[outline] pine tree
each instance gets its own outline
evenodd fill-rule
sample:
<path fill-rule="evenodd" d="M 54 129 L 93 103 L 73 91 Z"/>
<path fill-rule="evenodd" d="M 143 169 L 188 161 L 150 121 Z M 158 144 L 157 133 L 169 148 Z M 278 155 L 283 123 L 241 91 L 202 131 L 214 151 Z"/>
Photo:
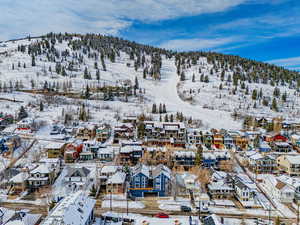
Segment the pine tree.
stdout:
<path fill-rule="evenodd" d="M 220 83 L 219 88 L 219 90 L 222 90 L 223 88 L 222 83 Z"/>
<path fill-rule="evenodd" d="M 275 87 L 273 93 L 274 97 L 279 97 L 280 95 L 280 89 L 277 87 Z"/>
<path fill-rule="evenodd" d="M 282 101 L 285 102 L 286 102 L 287 98 L 287 93 L 285 91 L 282 95 Z"/>
<path fill-rule="evenodd" d="M 273 98 L 272 105 L 272 110 L 276 111 L 277 113 L 278 111 L 278 110 L 276 98 Z"/>
<path fill-rule="evenodd" d="M 207 74 L 204 79 L 205 84 L 206 83 L 209 83 L 209 79 Z"/>
<path fill-rule="evenodd" d="M 164 121 L 165 119 L 165 122 L 169 122 L 168 114 L 166 114 L 165 117 Z"/>
<path fill-rule="evenodd" d="M 21 120 L 29 116 L 28 115 L 28 114 L 25 109 L 24 106 L 21 106 L 18 114 L 18 119 Z"/>
<path fill-rule="evenodd" d="M 139 78 L 135 77 L 135 83 L 134 87 L 135 89 L 139 89 L 139 84 L 138 79 Z"/>
<path fill-rule="evenodd" d="M 159 114 L 163 113 L 162 104 L 160 102 L 159 107 Z"/>
<path fill-rule="evenodd" d="M 266 98 L 263 98 L 262 103 L 264 106 L 268 106 L 269 104 L 269 103 Z"/>
<path fill-rule="evenodd" d="M 195 82 L 195 74 L 193 72 L 192 81 L 193 82 Z"/>
<path fill-rule="evenodd" d="M 167 111 L 166 112 L 166 108 L 165 104 L 163 104 L 162 109 L 162 113 L 166 113 Z"/>
<path fill-rule="evenodd" d="M 170 116 L 170 122 L 174 122 L 174 115 L 172 113 Z"/>
<path fill-rule="evenodd" d="M 44 110 L 44 106 L 42 102 L 42 100 L 39 105 L 39 110 L 42 111 Z"/>
<path fill-rule="evenodd" d="M 93 184 L 90 190 L 89 196 L 94 197 L 96 197 L 97 191 L 97 190 L 94 184 Z"/>
<path fill-rule="evenodd" d="M 180 81 L 185 81 L 185 73 L 182 71 L 180 75 Z"/>
<path fill-rule="evenodd" d="M 101 70 L 97 69 L 96 74 L 96 79 L 99 83 L 100 79 L 100 71 Z"/>
<path fill-rule="evenodd" d="M 86 85 L 85 94 L 85 98 L 88 99 L 89 99 L 90 95 L 90 89 L 88 85 Z"/>
<path fill-rule="evenodd" d="M 157 113 L 157 110 L 155 102 L 152 106 L 152 113 L 155 114 Z"/>
<path fill-rule="evenodd" d="M 36 56 L 32 55 L 32 67 L 35 67 L 36 66 L 35 57 Z"/>
<path fill-rule="evenodd" d="M 252 92 L 252 100 L 256 100 L 257 98 L 257 90 L 255 88 Z"/>

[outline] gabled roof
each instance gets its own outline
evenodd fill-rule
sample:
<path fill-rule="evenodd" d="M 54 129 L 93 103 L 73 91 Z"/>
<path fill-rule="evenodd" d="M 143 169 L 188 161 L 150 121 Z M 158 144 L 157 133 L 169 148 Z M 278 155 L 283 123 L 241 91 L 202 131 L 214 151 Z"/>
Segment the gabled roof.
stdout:
<path fill-rule="evenodd" d="M 42 225 L 66 225 L 64 224 L 80 225 L 85 224 L 89 217 L 95 205 L 96 201 L 90 198 L 82 191 L 77 191 L 79 192 L 72 193 L 59 202 L 49 214 L 41 224 Z"/>
<path fill-rule="evenodd" d="M 66 177 L 70 177 L 74 175 L 77 172 L 80 176 L 81 177 L 86 177 L 90 174 L 90 170 L 84 167 L 79 168 L 75 168 L 69 167 L 68 169 L 68 173 Z"/>
<path fill-rule="evenodd" d="M 276 183 L 275 188 L 279 189 L 280 190 L 282 189 L 287 185 L 281 181 L 277 179 L 276 178 L 277 184 Z"/>
<path fill-rule="evenodd" d="M 154 178 L 160 175 L 160 174 L 164 174 L 166 177 L 171 178 L 171 170 L 169 168 L 162 164 L 159 164 L 159 165 L 155 167 L 152 171 L 152 174 L 153 178 Z"/>
<path fill-rule="evenodd" d="M 147 178 L 148 177 L 150 176 L 150 168 L 148 166 L 141 164 L 137 165 L 135 168 L 134 166 L 133 172 L 133 176 L 134 176 L 140 173 L 144 174 Z"/>
<path fill-rule="evenodd" d="M 113 175 L 109 177 L 106 183 L 109 184 L 123 184 L 125 183 L 126 175 L 124 172 L 121 172 L 119 171 Z"/>
<path fill-rule="evenodd" d="M 29 172 L 32 174 L 39 173 L 44 174 L 48 174 L 52 172 L 52 170 L 47 166 L 49 165 L 44 164 L 40 164 L 40 165 L 31 171 Z"/>

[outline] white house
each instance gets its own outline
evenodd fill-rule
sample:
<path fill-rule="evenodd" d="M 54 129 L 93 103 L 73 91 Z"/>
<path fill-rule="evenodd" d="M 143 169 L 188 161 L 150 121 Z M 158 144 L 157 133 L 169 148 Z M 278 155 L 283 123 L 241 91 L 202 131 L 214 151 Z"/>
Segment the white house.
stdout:
<path fill-rule="evenodd" d="M 45 219 L 45 220 L 41 222 L 41 225 L 63 225 L 67 224 L 78 225 L 89 225 L 93 224 L 94 220 L 94 208 L 96 201 L 90 198 L 82 191 L 78 191 L 71 194 L 66 197 L 62 200 L 51 210 L 49 214 Z"/>
<path fill-rule="evenodd" d="M 292 203 L 294 199 L 295 195 L 295 188 L 285 182 L 281 179 L 279 179 L 271 175 L 268 175 L 264 180 L 263 184 L 268 193 L 272 196 L 272 198 L 278 199 L 280 202 L 287 203 Z"/>

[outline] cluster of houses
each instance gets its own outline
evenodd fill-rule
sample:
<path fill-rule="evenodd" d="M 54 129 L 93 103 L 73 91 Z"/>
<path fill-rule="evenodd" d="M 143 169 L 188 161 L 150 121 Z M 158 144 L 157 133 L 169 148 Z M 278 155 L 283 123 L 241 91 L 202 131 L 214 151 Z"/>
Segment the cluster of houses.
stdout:
<path fill-rule="evenodd" d="M 243 131 L 191 128 L 180 122 L 139 121 L 135 116 L 126 116 L 121 122 L 114 125 L 83 123 L 67 127 L 58 123 L 53 124 L 49 132 L 49 137 L 54 138 L 43 146 L 44 157 L 24 167 L 13 168 L 6 182 L 8 194 L 17 195 L 25 191 L 32 192 L 51 188 L 57 199 L 63 199 L 49 214 L 43 224 L 52 224 L 57 221 L 63 221 L 69 216 L 69 212 L 74 206 L 83 211 L 81 218 L 89 224 L 94 220 L 93 213 L 94 201 L 82 197 L 87 190 L 95 189 L 95 193 L 110 194 L 125 194 L 133 198 L 179 196 L 194 198 L 206 192 L 210 199 L 234 199 L 240 201 L 244 207 L 259 207 L 264 201 L 256 183 L 243 173 L 237 173 L 232 167 L 234 161 L 238 162 L 242 168 L 250 172 L 269 195 L 283 203 L 289 203 L 300 200 L 300 182 L 297 178 L 300 174 L 300 133 L 294 130 L 283 130 L 275 132 L 267 132 L 260 129 Z M 0 139 L 0 152 L 11 151 L 21 146 L 21 138 L 15 135 L 6 135 Z M 203 170 L 208 174 L 208 180 L 203 179 Z M 264 178 L 254 176 L 264 175 Z"/>

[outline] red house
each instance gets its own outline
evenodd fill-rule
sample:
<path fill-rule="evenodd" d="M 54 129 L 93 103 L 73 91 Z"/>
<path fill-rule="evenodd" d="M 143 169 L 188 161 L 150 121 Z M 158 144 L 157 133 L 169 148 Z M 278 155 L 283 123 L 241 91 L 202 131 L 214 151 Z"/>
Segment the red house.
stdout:
<path fill-rule="evenodd" d="M 73 162 L 77 159 L 79 158 L 79 154 L 82 152 L 83 146 L 82 144 L 75 146 L 77 145 L 72 144 L 68 144 L 65 149 L 64 156 L 65 162 L 69 162 L 69 163 Z"/>
<path fill-rule="evenodd" d="M 277 135 L 274 135 L 272 139 L 273 139 L 273 142 L 286 142 L 289 140 L 284 136 L 279 134 L 275 134 Z"/>

